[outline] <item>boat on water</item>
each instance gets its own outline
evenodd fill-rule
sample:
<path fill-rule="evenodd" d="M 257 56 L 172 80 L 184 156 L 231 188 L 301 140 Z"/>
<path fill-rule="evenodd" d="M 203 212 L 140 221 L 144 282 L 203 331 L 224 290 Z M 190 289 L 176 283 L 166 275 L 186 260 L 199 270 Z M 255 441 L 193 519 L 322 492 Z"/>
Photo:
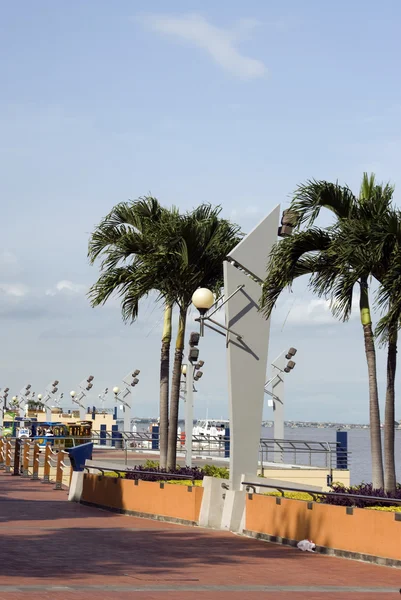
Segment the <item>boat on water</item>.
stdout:
<path fill-rule="evenodd" d="M 197 437 L 212 438 L 223 438 L 225 435 L 225 431 L 229 426 L 229 421 L 222 419 L 211 419 L 207 418 L 205 419 L 198 420 L 193 428 L 193 436 Z"/>

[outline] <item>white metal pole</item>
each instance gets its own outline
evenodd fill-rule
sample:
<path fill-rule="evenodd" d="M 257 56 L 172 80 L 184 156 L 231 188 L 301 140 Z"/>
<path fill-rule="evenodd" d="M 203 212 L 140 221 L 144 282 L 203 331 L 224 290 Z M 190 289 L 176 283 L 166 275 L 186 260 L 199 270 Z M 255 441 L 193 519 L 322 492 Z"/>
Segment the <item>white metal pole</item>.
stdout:
<path fill-rule="evenodd" d="M 124 420 L 124 424 L 123 429 L 124 433 L 129 432 L 130 432 L 131 412 L 131 406 L 129 405 L 125 405 L 123 406 Z"/>
<path fill-rule="evenodd" d="M 48 399 L 46 403 L 45 405 L 46 419 L 47 422 L 51 422 L 51 408 L 47 403 L 50 400 Z"/>
<path fill-rule="evenodd" d="M 273 374 L 277 376 L 272 384 L 272 391 L 275 397 L 273 400 L 273 412 L 274 416 L 273 429 L 273 439 L 284 440 L 284 369 L 286 365 L 286 357 L 285 359 L 286 352 L 283 352 L 273 363 Z M 284 458 L 283 453 L 279 446 L 275 443 L 274 462 L 283 462 Z"/>
<path fill-rule="evenodd" d="M 192 453 L 193 431 L 193 384 L 194 366 L 189 361 L 186 371 L 186 389 L 185 422 L 185 439 L 186 461 L 186 466 L 192 467 Z"/>

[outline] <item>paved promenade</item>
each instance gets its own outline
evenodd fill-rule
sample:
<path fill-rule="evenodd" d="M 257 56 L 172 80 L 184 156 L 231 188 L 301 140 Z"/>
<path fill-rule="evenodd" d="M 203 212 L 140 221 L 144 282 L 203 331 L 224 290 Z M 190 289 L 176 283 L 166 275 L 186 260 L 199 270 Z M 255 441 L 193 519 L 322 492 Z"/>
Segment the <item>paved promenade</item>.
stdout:
<path fill-rule="evenodd" d="M 302 553 L 296 550 L 224 533 L 117 515 L 67 502 L 67 490 L 55 491 L 52 486 L 15 477 L 0 472 L 0 600 L 127 600 L 131 598 L 149 600 L 251 600 L 260 598 L 270 600 L 355 600 L 400 598 L 401 570 L 372 566 L 347 560 Z"/>

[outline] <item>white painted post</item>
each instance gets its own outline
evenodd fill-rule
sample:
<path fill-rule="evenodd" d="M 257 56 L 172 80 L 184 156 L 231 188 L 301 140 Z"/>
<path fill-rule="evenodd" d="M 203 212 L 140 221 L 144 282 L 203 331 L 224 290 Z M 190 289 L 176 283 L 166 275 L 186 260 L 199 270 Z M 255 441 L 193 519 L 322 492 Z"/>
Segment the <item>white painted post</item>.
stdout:
<path fill-rule="evenodd" d="M 286 352 L 284 352 L 272 363 L 273 369 L 272 375 L 276 375 L 276 376 L 272 383 L 272 391 L 274 395 L 273 404 L 274 421 L 273 428 L 273 439 L 283 440 L 285 435 L 284 430 L 284 369 L 286 365 L 286 357 L 285 359 Z M 275 444 L 274 453 L 274 462 L 284 462 L 284 457 L 283 452 L 277 444 Z"/>
<path fill-rule="evenodd" d="M 193 382 L 194 368 L 193 364 L 189 360 L 186 370 L 186 383 L 185 406 L 185 440 L 186 462 L 186 466 L 192 467 L 192 453 L 193 431 Z"/>
<path fill-rule="evenodd" d="M 124 420 L 123 429 L 124 432 L 130 432 L 131 428 L 130 426 L 131 418 L 131 407 L 129 404 L 128 406 L 124 405 L 123 408 L 123 416 Z"/>

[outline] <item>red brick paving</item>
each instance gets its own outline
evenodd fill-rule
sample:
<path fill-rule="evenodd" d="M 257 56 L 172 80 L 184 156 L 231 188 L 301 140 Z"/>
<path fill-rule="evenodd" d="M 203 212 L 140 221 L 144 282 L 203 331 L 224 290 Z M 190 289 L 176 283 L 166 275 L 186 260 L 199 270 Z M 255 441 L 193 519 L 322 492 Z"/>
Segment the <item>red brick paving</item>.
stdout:
<path fill-rule="evenodd" d="M 304 553 L 297 550 L 221 532 L 181 526 L 144 519 L 123 516 L 67 502 L 67 491 L 56 491 L 53 486 L 14 477 L 0 472 L 0 599 L 59 600 L 71 598 L 75 600 L 123 600 L 129 598 L 191 600 L 197 598 L 204 600 L 236 598 L 264 598 L 282 600 L 299 600 L 364 599 L 400 598 L 401 571 L 347 560 Z M 115 586 L 114 591 L 81 589 L 86 586 Z M 344 591 L 342 587 L 369 588 L 372 592 Z M 278 586 L 273 591 L 254 590 L 251 586 Z M 74 590 L 56 591 L 51 586 L 74 586 Z M 331 586 L 339 588 L 328 593 L 318 588 Z M 201 586 L 219 586 L 220 590 L 204 590 Z M 43 586 L 38 590 L 27 590 L 24 586 Z M 281 586 L 294 586 L 293 590 L 279 591 Z M 295 591 L 303 586 L 312 588 L 307 591 Z M 156 586 L 163 588 L 159 591 L 145 589 Z M 6 586 L 19 587 L 18 591 L 8 590 Z M 128 592 L 118 588 L 132 588 Z M 384 589 L 392 593 L 380 593 Z"/>

